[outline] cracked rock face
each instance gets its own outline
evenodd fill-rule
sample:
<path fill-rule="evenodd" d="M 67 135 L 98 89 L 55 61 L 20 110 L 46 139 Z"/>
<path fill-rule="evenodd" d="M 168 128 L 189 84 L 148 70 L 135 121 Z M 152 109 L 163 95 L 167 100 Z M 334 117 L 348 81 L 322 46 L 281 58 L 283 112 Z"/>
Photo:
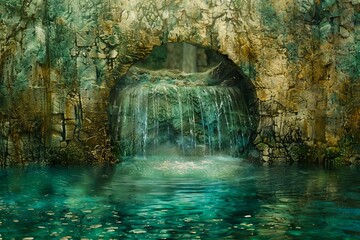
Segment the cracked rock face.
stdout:
<path fill-rule="evenodd" d="M 132 65 L 147 56 L 155 46 L 173 42 L 187 42 L 213 50 L 228 57 L 251 81 L 255 87 L 258 105 L 259 123 L 254 143 L 264 161 L 298 161 L 309 160 L 322 161 L 331 159 L 337 162 L 359 162 L 360 76 L 360 1 L 314 1 L 310 0 L 258 1 L 249 0 L 173 1 L 135 1 L 115 0 L 107 1 L 33 0 L 21 1 L 9 0 L 0 3 L 0 165 L 7 165 L 54 159 L 54 155 L 95 162 L 112 161 L 113 156 L 109 137 L 108 116 L 109 93 Z"/>

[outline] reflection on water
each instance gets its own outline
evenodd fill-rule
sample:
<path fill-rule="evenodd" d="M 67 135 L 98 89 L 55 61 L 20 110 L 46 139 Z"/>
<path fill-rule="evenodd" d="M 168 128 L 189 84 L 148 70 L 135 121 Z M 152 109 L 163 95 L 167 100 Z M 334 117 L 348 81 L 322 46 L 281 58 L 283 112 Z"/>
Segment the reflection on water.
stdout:
<path fill-rule="evenodd" d="M 348 168 L 332 170 L 295 166 L 257 166 L 240 159 L 213 156 L 200 158 L 139 158 L 129 159 L 116 166 L 98 167 L 50 168 L 41 167 L 11 168 L 0 171 L 0 239 L 16 238 L 93 239 L 220 239 L 305 239 L 322 238 L 331 239 L 360 238 L 360 187 L 359 168 Z"/>

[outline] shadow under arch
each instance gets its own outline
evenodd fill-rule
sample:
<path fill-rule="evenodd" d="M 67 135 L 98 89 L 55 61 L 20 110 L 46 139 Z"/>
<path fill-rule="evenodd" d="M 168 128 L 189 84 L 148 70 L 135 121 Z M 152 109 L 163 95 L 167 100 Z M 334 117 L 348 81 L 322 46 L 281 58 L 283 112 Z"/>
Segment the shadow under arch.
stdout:
<path fill-rule="evenodd" d="M 242 156 L 247 154 L 255 137 L 259 119 L 258 114 L 256 90 L 251 80 L 228 57 L 208 48 L 183 42 L 166 43 L 153 49 L 151 53 L 131 66 L 126 74 L 119 78 L 110 93 L 109 106 L 110 135 L 116 157 L 152 154 L 163 151 L 158 147 L 154 149 L 154 145 L 164 145 L 167 151 L 171 148 L 173 152 L 180 153 L 176 150 L 169 146 L 169 141 L 183 154 L 188 155 L 210 154 L 217 153 L 224 148 L 236 148 L 225 153 L 236 156 Z M 198 92 L 206 92 L 204 88 L 210 88 L 214 94 L 206 93 L 205 100 Z M 228 132 L 232 132 L 224 142 L 221 135 L 226 134 L 221 128 Z M 215 107 L 211 108 L 205 108 L 207 103 L 200 103 L 204 100 L 210 102 Z M 230 97 L 224 95 L 214 88 L 224 89 Z M 149 111 L 151 105 L 157 103 L 156 110 Z M 171 112 L 177 112 L 184 115 L 180 117 Z M 220 115 L 216 120 L 211 119 L 216 115 Z M 197 88 L 203 89 L 194 91 L 188 90 Z M 197 130 L 197 125 L 201 126 L 202 130 Z M 184 110 L 187 103 L 190 109 Z M 210 111 L 213 116 L 205 115 Z M 149 127 L 153 122 L 157 123 L 153 126 Z M 168 113 L 154 113 L 158 111 Z M 176 122 L 177 117 L 181 119 Z M 234 144 L 239 146 L 228 146 Z"/>

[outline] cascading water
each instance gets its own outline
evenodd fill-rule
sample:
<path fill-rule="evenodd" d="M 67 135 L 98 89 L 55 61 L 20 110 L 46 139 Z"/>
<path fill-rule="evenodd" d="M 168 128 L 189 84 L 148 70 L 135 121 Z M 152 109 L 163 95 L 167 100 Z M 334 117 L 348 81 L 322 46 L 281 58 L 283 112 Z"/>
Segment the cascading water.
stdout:
<path fill-rule="evenodd" d="M 112 115 L 112 123 L 113 141 L 118 150 L 119 156 L 143 156 L 163 154 L 197 155 L 195 156 L 222 154 L 236 156 L 240 155 L 248 144 L 253 125 L 244 97 L 243 91 L 236 82 L 236 78 L 225 74 L 222 78 L 221 65 L 206 72 L 188 74 L 181 72 L 167 70 L 153 71 L 133 67 L 123 79 L 114 99 L 111 111 Z"/>

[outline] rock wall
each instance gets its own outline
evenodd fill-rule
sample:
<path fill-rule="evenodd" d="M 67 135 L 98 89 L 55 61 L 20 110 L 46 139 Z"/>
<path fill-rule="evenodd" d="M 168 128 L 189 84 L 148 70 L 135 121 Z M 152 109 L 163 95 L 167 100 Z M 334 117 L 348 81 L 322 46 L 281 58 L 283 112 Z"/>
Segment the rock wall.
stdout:
<path fill-rule="evenodd" d="M 263 161 L 318 161 L 359 162 L 360 84 L 360 0 L 354 0 L 256 0 L 199 0 L 195 1 L 173 0 L 126 1 L 122 0 L 87 0 L 81 1 L 61 0 L 8 0 L 0 3 L 0 164 L 7 165 L 49 160 L 56 162 L 73 161 L 109 162 L 113 160 L 109 135 L 107 106 L 110 91 L 131 65 L 151 52 L 154 46 L 170 42 L 186 42 L 209 48 L 229 57 L 249 78 L 256 87 L 260 119 L 255 143 Z"/>

